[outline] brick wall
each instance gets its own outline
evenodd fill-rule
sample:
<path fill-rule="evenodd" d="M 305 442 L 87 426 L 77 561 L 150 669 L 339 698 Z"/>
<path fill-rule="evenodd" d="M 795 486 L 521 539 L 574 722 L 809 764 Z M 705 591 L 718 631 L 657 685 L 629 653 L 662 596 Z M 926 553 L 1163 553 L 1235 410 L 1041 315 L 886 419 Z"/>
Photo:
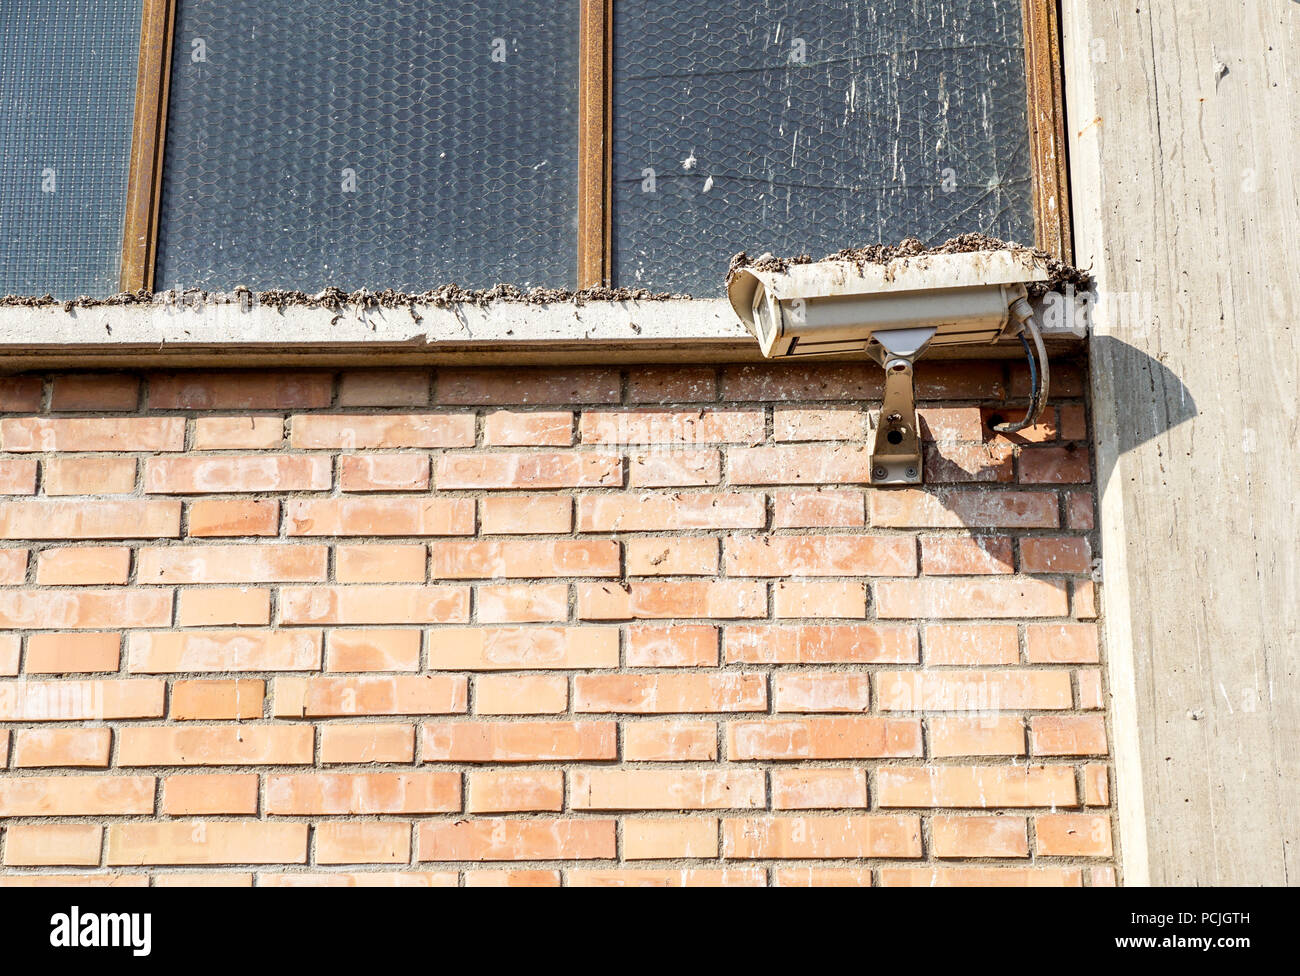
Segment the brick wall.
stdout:
<path fill-rule="evenodd" d="M 931 449 L 925 490 L 867 489 L 867 406 L 882 393 L 879 370 L 866 365 L 64 374 L 0 378 L 0 881 L 137 884 L 1114 884 L 1106 699 L 1092 573 L 1095 513 L 1081 369 L 1060 363 L 1044 425 L 1011 439 L 990 434 L 987 424 L 1023 401 L 1025 377 L 1017 364 L 924 364 L 917 380 Z"/>

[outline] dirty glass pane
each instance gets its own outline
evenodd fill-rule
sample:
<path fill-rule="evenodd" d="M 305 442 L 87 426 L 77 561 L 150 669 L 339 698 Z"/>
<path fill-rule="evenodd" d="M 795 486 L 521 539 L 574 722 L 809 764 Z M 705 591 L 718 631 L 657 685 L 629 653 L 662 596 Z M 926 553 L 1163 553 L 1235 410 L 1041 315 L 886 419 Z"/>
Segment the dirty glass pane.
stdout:
<path fill-rule="evenodd" d="M 425 289 L 453 281 L 471 288 L 498 283 L 569 285 L 576 278 L 577 4 L 574 0 L 480 2 L 411 0 L 182 0 L 179 7 L 171 83 L 156 287 L 249 288 Z"/>
<path fill-rule="evenodd" d="M 729 258 L 734 252 L 823 255 L 843 247 L 917 237 L 929 244 L 972 230 L 1033 244 L 1029 146 L 1020 0 L 617 0 L 614 10 L 614 260 L 616 283 L 719 295 Z"/>
<path fill-rule="evenodd" d="M 118 290 L 141 18 L 141 0 L 0 0 L 0 294 L 52 294 L 58 298 L 112 294 Z"/>

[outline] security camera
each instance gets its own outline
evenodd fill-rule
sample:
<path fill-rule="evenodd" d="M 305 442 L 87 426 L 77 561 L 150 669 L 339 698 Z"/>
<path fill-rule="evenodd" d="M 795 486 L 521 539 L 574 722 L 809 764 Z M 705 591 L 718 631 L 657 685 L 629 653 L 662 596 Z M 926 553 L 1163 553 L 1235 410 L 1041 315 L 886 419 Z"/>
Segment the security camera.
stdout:
<path fill-rule="evenodd" d="M 901 257 L 884 264 L 834 260 L 788 265 L 762 260 L 734 272 L 728 284 L 728 299 L 743 324 L 758 341 L 765 358 L 790 358 L 839 354 L 867 354 L 884 368 L 887 380 L 870 463 L 873 485 L 921 484 L 922 456 L 915 409 L 912 365 L 929 347 L 973 345 L 1019 336 L 1029 358 L 1033 390 L 1029 411 L 1021 423 L 996 428 L 1009 432 L 1031 425 L 1045 405 L 1048 379 L 1046 354 L 1027 299 L 1027 284 L 1051 279 L 1046 263 L 1029 251 L 1000 250 Z M 1036 348 L 1031 350 L 1024 331 L 1029 330 Z"/>

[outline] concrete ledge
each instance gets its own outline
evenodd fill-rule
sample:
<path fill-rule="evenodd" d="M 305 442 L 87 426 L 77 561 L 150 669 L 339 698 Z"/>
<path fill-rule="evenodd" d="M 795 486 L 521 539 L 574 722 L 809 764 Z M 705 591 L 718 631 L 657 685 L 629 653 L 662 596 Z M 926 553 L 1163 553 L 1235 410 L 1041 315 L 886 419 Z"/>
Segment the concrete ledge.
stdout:
<path fill-rule="evenodd" d="M 650 363 L 759 361 L 759 351 L 724 299 L 534 305 L 501 301 L 487 306 L 426 307 L 336 311 L 302 306 L 241 308 L 238 304 L 90 306 L 65 311 L 63 306 L 0 308 L 0 369 L 12 371 L 42 366 L 239 365 L 329 365 L 409 363 L 459 364 Z M 954 354 L 942 349 L 928 358 L 993 358 L 1021 356 L 1018 341 L 991 346 L 962 347 Z M 1079 350 L 1083 340 L 1067 335 L 1051 337 L 1049 349 L 1057 355 Z"/>

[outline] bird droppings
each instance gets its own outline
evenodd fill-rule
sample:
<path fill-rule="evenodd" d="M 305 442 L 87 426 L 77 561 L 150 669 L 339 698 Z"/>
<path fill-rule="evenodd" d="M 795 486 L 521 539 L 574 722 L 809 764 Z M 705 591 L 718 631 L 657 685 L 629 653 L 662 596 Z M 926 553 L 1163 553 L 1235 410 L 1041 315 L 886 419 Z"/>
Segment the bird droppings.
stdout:
<path fill-rule="evenodd" d="M 1045 263 L 1050 275 L 1049 281 L 1026 283 L 1030 298 L 1037 298 L 1050 291 L 1060 291 L 1069 285 L 1082 290 L 1091 284 L 1091 274 L 1064 262 L 1043 250 L 977 233 L 969 233 L 956 236 L 940 244 L 926 248 L 918 238 L 910 237 L 895 245 L 875 244 L 843 249 L 820 259 L 824 261 L 837 261 L 854 264 L 860 269 L 867 264 L 882 265 L 894 261 L 929 255 L 968 253 L 984 251 L 1009 251 L 1029 254 Z M 728 284 L 741 268 L 781 273 L 793 266 L 813 263 L 811 256 L 806 254 L 783 258 L 766 254 L 752 260 L 742 251 L 731 258 L 727 276 Z"/>

